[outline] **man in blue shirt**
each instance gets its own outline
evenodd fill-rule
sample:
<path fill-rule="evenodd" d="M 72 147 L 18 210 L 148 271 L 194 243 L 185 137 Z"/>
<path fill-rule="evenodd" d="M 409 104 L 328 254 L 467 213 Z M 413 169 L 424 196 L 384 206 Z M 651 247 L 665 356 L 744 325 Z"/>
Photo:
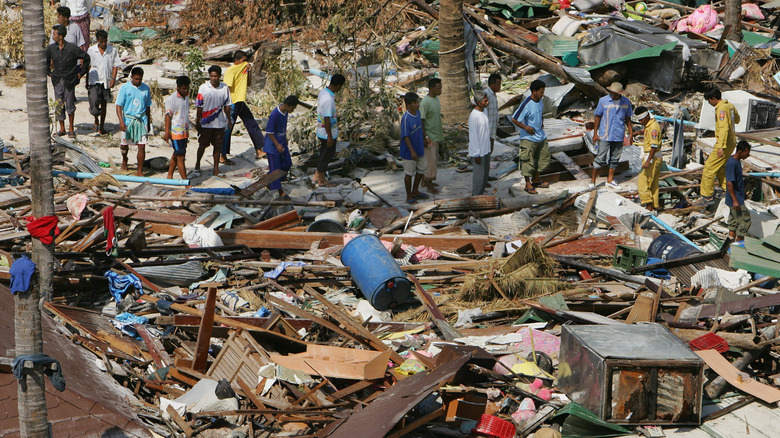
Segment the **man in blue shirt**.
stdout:
<path fill-rule="evenodd" d="M 269 164 L 269 174 L 278 169 L 282 169 L 286 172 L 290 170 L 292 164 L 287 142 L 287 137 L 286 133 L 288 116 L 290 112 L 294 111 L 299 102 L 297 96 L 290 95 L 276 108 L 272 112 L 267 123 L 265 140 L 263 150 L 266 154 Z M 280 183 L 287 178 L 282 176 L 282 178 L 272 182 L 268 186 L 270 190 L 277 190 L 280 199 L 289 199 L 289 196 L 285 194 Z"/>
<path fill-rule="evenodd" d="M 749 212 L 744 204 L 746 199 L 741 160 L 749 157 L 751 149 L 750 144 L 742 139 L 736 146 L 736 152 L 726 161 L 726 192 L 725 203 L 730 208 L 728 223 L 729 237 L 736 242 L 742 242 L 747 234 L 751 224 L 751 220 Z"/>
<path fill-rule="evenodd" d="M 428 195 L 419 191 L 419 186 L 427 169 L 427 162 L 424 158 L 424 136 L 421 117 L 419 111 L 420 101 L 418 95 L 413 92 L 409 92 L 404 95 L 404 101 L 407 109 L 402 117 L 400 125 L 400 156 L 403 161 L 403 165 L 405 176 L 404 180 L 407 197 L 407 203 L 411 204 L 420 199 L 427 199 Z"/>
<path fill-rule="evenodd" d="M 614 174 L 619 162 L 624 142 L 626 127 L 628 131 L 628 140 L 633 139 L 633 132 L 631 118 L 633 111 L 630 101 L 622 95 L 623 89 L 622 83 L 614 82 L 607 88 L 610 94 L 601 98 L 594 113 L 594 134 L 593 139 L 598 146 L 598 153 L 594 160 L 591 187 L 595 185 L 600 168 L 608 165 L 609 169 L 607 181 L 607 187 L 617 190 L 622 189 L 614 180 Z"/>
<path fill-rule="evenodd" d="M 549 166 L 551 158 L 546 135 L 543 129 L 543 112 L 544 106 L 542 100 L 547 85 L 541 80 L 536 80 L 531 83 L 530 88 L 531 95 L 525 99 L 515 112 L 512 118 L 514 124 L 521 128 L 520 137 L 521 141 L 519 155 L 521 170 L 526 182 L 525 191 L 531 194 L 537 194 L 536 187 L 549 188 L 548 182 L 541 182 L 539 172 L 544 170 Z"/>
<path fill-rule="evenodd" d="M 120 151 L 122 155 L 122 170 L 128 170 L 128 153 L 130 145 L 137 145 L 137 176 L 143 176 L 143 168 L 145 157 L 145 147 L 151 127 L 151 113 L 150 109 L 152 102 L 150 88 L 143 83 L 144 71 L 139 67 L 134 67 L 131 71 L 131 82 L 123 84 L 119 91 L 116 102 L 116 110 L 121 134 Z"/>

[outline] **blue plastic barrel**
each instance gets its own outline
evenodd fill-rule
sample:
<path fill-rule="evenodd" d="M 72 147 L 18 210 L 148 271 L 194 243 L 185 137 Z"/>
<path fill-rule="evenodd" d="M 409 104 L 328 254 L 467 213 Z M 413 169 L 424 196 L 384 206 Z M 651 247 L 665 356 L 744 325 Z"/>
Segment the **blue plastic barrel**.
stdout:
<path fill-rule="evenodd" d="M 409 295 L 411 288 L 410 283 L 390 253 L 375 235 L 361 234 L 350 241 L 345 245 L 341 253 L 341 260 L 344 265 L 349 267 L 351 277 L 366 298 L 376 309 L 381 311 L 394 307 Z"/>
<path fill-rule="evenodd" d="M 673 234 L 662 234 L 653 240 L 648 248 L 648 257 L 652 257 L 661 259 L 665 261 L 677 259 L 690 255 L 700 253 L 701 251 L 685 242 L 677 236 Z"/>

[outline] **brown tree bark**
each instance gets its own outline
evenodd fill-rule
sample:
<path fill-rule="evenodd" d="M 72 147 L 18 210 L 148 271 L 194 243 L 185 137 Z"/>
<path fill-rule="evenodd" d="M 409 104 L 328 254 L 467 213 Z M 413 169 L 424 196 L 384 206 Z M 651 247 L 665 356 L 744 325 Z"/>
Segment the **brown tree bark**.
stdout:
<path fill-rule="evenodd" d="M 741 42 L 742 40 L 741 6 L 741 0 L 725 0 L 725 12 L 724 25 L 729 31 L 726 37 L 731 40 Z"/>
<path fill-rule="evenodd" d="M 43 2 L 39 0 L 24 0 L 23 5 L 23 42 L 25 53 L 26 75 L 26 96 L 31 157 L 32 214 L 36 217 L 54 215 L 51 145 L 49 126 L 49 112 L 47 90 L 47 68 L 44 49 L 47 39 L 44 30 Z M 40 298 L 50 299 L 52 294 L 52 280 L 54 253 L 53 245 L 45 245 L 33 238 L 32 257 L 38 268 L 28 292 L 19 292 L 15 297 L 15 350 L 17 356 L 43 352 L 40 304 Z M 21 437 L 48 437 L 48 426 L 44 376 L 41 368 L 34 368 L 26 377 L 26 392 L 19 384 L 18 391 L 18 406 Z"/>
<path fill-rule="evenodd" d="M 444 122 L 448 124 L 466 122 L 471 111 L 470 100 L 470 93 L 467 81 L 465 59 L 465 45 L 463 17 L 463 0 L 442 0 L 439 13 L 440 60 L 439 69 L 439 75 L 442 81 L 441 105 Z"/>

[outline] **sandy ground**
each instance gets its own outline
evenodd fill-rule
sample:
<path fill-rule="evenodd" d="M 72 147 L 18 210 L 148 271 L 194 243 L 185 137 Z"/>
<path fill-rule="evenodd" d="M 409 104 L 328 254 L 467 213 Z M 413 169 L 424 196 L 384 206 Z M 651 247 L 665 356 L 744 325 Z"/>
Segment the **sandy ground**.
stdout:
<path fill-rule="evenodd" d="M 253 175 L 267 171 L 267 160 L 255 160 L 253 147 L 243 125 L 239 123 L 234 131 L 231 159 L 236 163 L 231 166 L 221 165 L 220 170 L 225 176 L 220 178 L 211 175 L 212 161 L 209 148 L 203 158 L 202 167 L 203 175 L 191 181 L 198 187 L 227 187 L 231 184 L 240 185 L 247 182 Z M 105 127 L 112 134 L 100 136 L 92 131 L 93 118 L 89 113 L 86 91 L 82 85 L 76 91 L 77 99 L 75 122 L 77 137 L 74 143 L 83 148 L 99 161 L 112 162 L 118 166 L 121 162 L 118 123 L 114 105 L 109 103 Z M 0 84 L 0 138 L 23 152 L 29 151 L 29 140 L 25 99 L 25 87 L 9 87 L 3 78 Z M 524 183 L 519 171 L 514 171 L 497 180 L 492 181 L 487 194 L 494 193 L 504 199 L 522 200 L 538 198 L 544 200 L 557 195 L 567 188 L 570 192 L 584 189 L 587 184 L 580 181 L 558 182 L 548 189 L 539 189 L 539 195 L 530 195 L 523 192 Z M 401 206 L 406 204 L 402 170 L 365 171 L 360 169 L 355 172 L 368 186 L 392 204 Z M 471 196 L 471 172 L 458 173 L 456 167 L 441 163 L 438 177 L 441 193 L 437 195 L 430 194 L 432 199 L 443 199 Z M 490 174 L 494 175 L 512 165 L 516 148 L 496 142 Z M 147 159 L 160 156 L 171 158 L 172 149 L 163 141 L 157 128 L 147 147 Z M 285 183 L 284 188 L 295 198 L 307 198 L 312 187 L 305 181 L 293 184 Z M 191 138 L 186 158 L 187 170 L 194 168 L 197 139 Z M 152 113 L 153 123 L 159 126 L 162 119 L 161 109 L 153 105 Z M 147 168 L 144 175 L 151 177 L 165 178 L 168 172 L 157 172 Z M 130 147 L 130 173 L 135 174 L 135 148 Z M 314 169 L 298 169 L 298 175 L 312 174 Z M 467 149 L 467 144 L 452 145 L 458 150 Z M 49 97 L 53 95 L 49 82 Z M 118 83 L 114 90 L 114 97 L 118 89 Z M 135 184 L 126 183 L 129 188 Z"/>

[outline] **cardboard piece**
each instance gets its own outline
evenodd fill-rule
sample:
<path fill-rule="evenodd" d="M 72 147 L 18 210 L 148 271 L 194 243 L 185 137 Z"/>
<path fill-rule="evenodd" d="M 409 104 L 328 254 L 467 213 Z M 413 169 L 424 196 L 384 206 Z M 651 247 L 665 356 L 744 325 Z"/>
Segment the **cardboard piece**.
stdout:
<path fill-rule="evenodd" d="M 758 398 L 767 403 L 775 403 L 780 401 L 780 389 L 769 386 L 752 379 L 736 368 L 716 350 L 702 350 L 694 352 L 715 372 L 738 390 L 745 392 Z"/>
<path fill-rule="evenodd" d="M 390 355 L 390 350 L 382 352 L 309 344 L 306 352 L 302 353 L 285 355 L 277 354 L 270 354 L 270 360 L 282 366 L 315 375 L 320 374 L 330 377 L 359 380 L 365 380 L 380 379 L 384 377 Z"/>

